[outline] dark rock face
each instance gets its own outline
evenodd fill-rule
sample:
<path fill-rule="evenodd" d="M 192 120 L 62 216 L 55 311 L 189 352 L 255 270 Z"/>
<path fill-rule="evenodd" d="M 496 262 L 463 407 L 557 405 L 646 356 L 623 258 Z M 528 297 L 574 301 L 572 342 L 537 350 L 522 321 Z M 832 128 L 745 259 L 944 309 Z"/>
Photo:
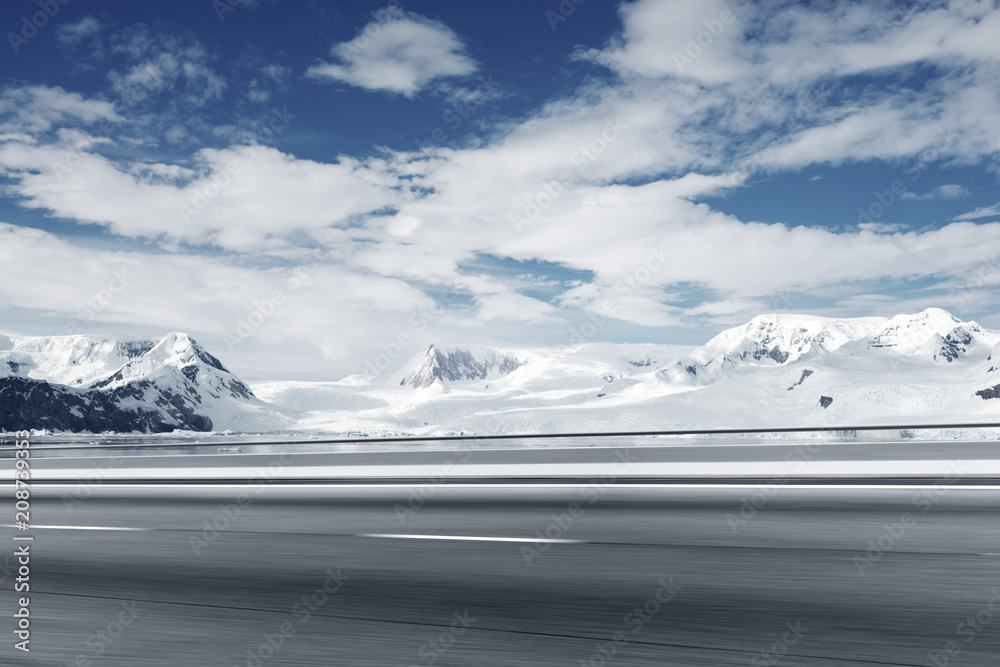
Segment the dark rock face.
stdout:
<path fill-rule="evenodd" d="M 0 428 L 9 431 L 34 428 L 78 432 L 101 432 L 105 431 L 158 433 L 176 430 L 212 431 L 212 419 L 194 412 L 194 402 L 188 397 L 179 395 L 169 390 L 156 390 L 152 404 L 135 408 L 122 407 L 122 401 L 145 400 L 152 383 L 144 381 L 130 383 L 109 391 L 101 391 L 94 389 L 78 389 L 20 377 L 0 378 Z"/>
<path fill-rule="evenodd" d="M 746 359 L 751 358 L 758 361 L 765 359 L 770 359 L 779 364 L 785 363 L 791 355 L 787 351 L 780 349 L 777 345 L 769 349 L 762 346 L 751 352 L 749 351 L 742 353 L 741 358 Z"/>
<path fill-rule="evenodd" d="M 7 361 L 13 376 L 0 378 L 0 428 L 11 430 L 32 428 L 75 432 L 136 432 L 159 433 L 177 430 L 212 431 L 214 425 L 209 415 L 213 399 L 255 400 L 249 387 L 228 371 L 219 360 L 185 335 L 172 334 L 161 342 L 138 340 L 120 341 L 115 344 L 112 359 L 127 361 L 114 372 L 85 386 L 77 386 L 79 381 L 64 385 L 27 377 L 23 371 L 26 364 L 19 361 Z M 152 373 L 146 365 L 146 357 L 160 344 L 169 345 L 172 358 L 161 366 L 156 361 Z M 32 368 L 35 362 L 28 360 L 27 367 Z"/>
<path fill-rule="evenodd" d="M 777 347 L 773 347 L 768 351 L 766 356 L 770 358 L 779 364 L 785 363 L 790 356 L 788 352 L 781 350 Z"/>
<path fill-rule="evenodd" d="M 156 344 L 152 341 L 125 341 L 116 343 L 116 352 L 119 356 L 131 359 L 138 358 L 150 351 Z"/>
<path fill-rule="evenodd" d="M 812 375 L 815 372 L 811 370 L 803 370 L 800 379 L 787 389 L 790 391 L 794 389 L 794 387 L 801 385 L 805 379 Z"/>
<path fill-rule="evenodd" d="M 968 350 L 968 346 L 973 342 L 973 338 L 971 334 L 963 329 L 957 328 L 945 337 L 941 348 L 935 355 L 935 360 L 940 356 L 950 363 Z"/>
<path fill-rule="evenodd" d="M 821 396 L 819 403 L 822 408 L 826 409 L 831 405 L 833 401 L 832 397 L 825 396 Z"/>
<path fill-rule="evenodd" d="M 995 398 L 1000 398 L 1000 385 L 996 385 L 993 387 L 984 389 L 976 392 L 976 395 L 981 397 L 983 400 L 987 400 Z"/>

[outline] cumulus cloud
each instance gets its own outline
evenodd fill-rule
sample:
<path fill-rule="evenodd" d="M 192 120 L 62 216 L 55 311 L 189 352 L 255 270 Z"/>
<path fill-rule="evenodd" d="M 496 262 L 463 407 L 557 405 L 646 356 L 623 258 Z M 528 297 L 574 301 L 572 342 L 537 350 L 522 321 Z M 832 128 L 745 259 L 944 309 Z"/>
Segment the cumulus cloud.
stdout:
<path fill-rule="evenodd" d="M 195 300 L 188 306 L 150 285 L 150 294 L 169 303 L 154 314 L 136 306 L 106 312 L 116 320 L 225 331 L 276 278 L 276 269 L 249 269 L 257 264 L 290 269 L 308 262 L 321 267 L 300 305 L 269 321 L 259 340 L 288 343 L 303 340 L 325 355 L 366 355 L 402 331 L 430 338 L 432 329 L 449 329 L 470 340 L 560 343 L 573 322 L 589 315 L 649 327 L 731 324 L 758 312 L 821 303 L 832 313 L 849 315 L 910 306 L 931 295 L 962 293 L 968 303 L 989 303 L 965 288 L 981 250 L 1000 245 L 1000 222 L 971 222 L 1000 215 L 997 206 L 973 210 L 936 229 L 913 230 L 901 221 L 879 221 L 846 230 L 816 227 L 810 219 L 770 225 L 725 214 L 704 201 L 745 187 L 757 177 L 819 165 L 878 160 L 900 167 L 900 178 L 918 176 L 933 164 L 980 165 L 1000 152 L 1000 96 L 994 84 L 1000 59 L 980 33 L 1000 13 L 981 3 L 954 3 L 898 14 L 884 4 L 832 3 L 824 14 L 799 5 L 779 5 L 764 23 L 755 4 L 641 2 L 621 5 L 622 31 L 603 48 L 579 55 L 607 66 L 610 72 L 484 133 L 474 145 L 308 159 L 278 149 L 227 141 L 235 133 L 217 127 L 221 143 L 180 156 L 120 157 L 87 133 L 86 122 L 116 118 L 109 103 L 49 88 L 42 115 L 19 111 L 38 92 L 16 88 L 0 96 L 0 168 L 22 205 L 155 245 L 141 259 L 165 286 L 175 280 Z M 334 62 L 310 69 L 313 77 L 409 96 L 476 70 L 458 37 L 444 25 L 401 12 L 382 14 L 354 40 L 333 47 Z M 184 62 L 212 65 L 208 52 L 166 48 L 142 31 L 119 47 L 131 60 L 110 79 L 114 91 L 125 91 L 144 66 L 159 68 L 163 84 L 186 90 Z M 27 231 L 16 242 L 49 248 L 67 266 L 82 266 L 87 250 Z M 558 280 L 523 278 L 485 267 L 483 256 L 565 272 Z M 288 71 L 256 69 L 250 96 L 284 85 Z M 911 198 L 956 200 L 969 195 L 961 185 L 947 183 Z M 912 85 L 910 64 L 932 63 L 919 87 Z M 933 38 L 942 22 L 968 42 Z M 39 300 L 35 306 L 65 313 L 74 304 Z M 454 298 L 441 311 L 442 293 Z"/>
<path fill-rule="evenodd" d="M 235 369 L 262 369 L 273 363 L 275 370 L 306 353 L 314 368 L 360 369 L 360 359 L 380 351 L 372 333 L 412 329 L 407 316 L 422 309 L 428 312 L 434 302 L 421 291 L 400 280 L 377 279 L 312 256 L 283 268 L 249 266 L 240 258 L 85 247 L 73 244 L 48 233 L 0 222 L 0 259 L 7 267 L 31 262 L 32 280 L 17 284 L 9 280 L 0 285 L 0 300 L 6 308 L 43 314 L 42 318 L 20 328 L 7 317 L 4 332 L 13 328 L 42 336 L 130 328 L 142 335 L 157 335 L 182 328 L 219 354 Z M 424 325 L 431 335 L 441 335 L 451 318 L 443 313 Z M 349 352 L 358 355 L 346 361 L 340 358 Z"/>
<path fill-rule="evenodd" d="M 604 49 L 592 49 L 580 55 L 607 66 L 622 74 L 654 77 L 669 76 L 691 77 L 712 83 L 726 82 L 749 74 L 751 65 L 741 59 L 744 27 L 749 18 L 726 0 L 709 0 L 693 3 L 682 0 L 642 0 L 634 3 L 622 3 L 619 10 L 624 28 L 621 36 Z"/>
<path fill-rule="evenodd" d="M 624 31 L 604 49 L 587 51 L 584 55 L 623 74 L 651 77 L 684 76 L 715 84 L 750 78 L 788 85 L 800 85 L 826 76 L 845 76 L 928 61 L 944 62 L 953 59 L 971 61 L 1000 59 L 1000 46 L 994 38 L 1000 28 L 1000 16 L 989 3 L 956 1 L 937 6 L 903 8 L 887 3 L 827 3 L 820 6 L 798 5 L 765 8 L 757 3 L 714 0 L 690 4 L 681 0 L 637 0 L 619 6 Z"/>
<path fill-rule="evenodd" d="M 123 120 L 115 112 L 112 104 L 104 101 L 84 98 L 81 94 L 69 92 L 58 86 L 52 87 L 40 85 L 17 88 L 7 88 L 0 96 L 0 133 L 28 133 L 33 135 L 47 131 L 57 125 L 74 121 L 89 124 L 102 120 L 111 121 Z"/>
<path fill-rule="evenodd" d="M 333 45 L 331 52 L 334 62 L 315 65 L 308 69 L 308 75 L 316 79 L 337 81 L 369 90 L 390 92 L 412 97 L 436 80 L 468 76 L 478 69 L 475 61 L 467 55 L 464 45 L 456 33 L 443 23 L 430 20 L 415 14 L 389 10 L 364 27 L 354 40 Z"/>
<path fill-rule="evenodd" d="M 103 225 L 122 236 L 216 245 L 227 249 L 248 252 L 276 245 L 287 245 L 286 237 L 303 232 L 314 232 L 328 227 L 349 225 L 353 216 L 383 208 L 392 201 L 393 192 L 379 186 L 378 179 L 367 167 L 346 157 L 338 164 L 296 159 L 271 148 L 256 145 L 199 151 L 195 157 L 196 170 L 142 162 L 122 170 L 117 163 L 89 149 L 95 146 L 86 135 L 67 135 L 61 143 L 36 146 L 13 142 L 0 146 L 0 163 L 19 184 L 17 189 L 27 206 L 45 209 L 80 222 Z"/>

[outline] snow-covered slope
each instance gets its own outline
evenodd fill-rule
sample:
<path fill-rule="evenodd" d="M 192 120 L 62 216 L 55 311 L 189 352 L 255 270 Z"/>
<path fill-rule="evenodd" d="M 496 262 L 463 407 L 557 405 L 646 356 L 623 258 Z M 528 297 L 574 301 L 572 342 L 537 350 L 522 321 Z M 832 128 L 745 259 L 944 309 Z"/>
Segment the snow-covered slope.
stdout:
<path fill-rule="evenodd" d="M 95 432 L 108 430 L 158 432 L 174 430 L 267 430 L 287 424 L 281 414 L 255 397 L 250 388 L 185 333 L 171 333 L 159 341 L 139 340 L 118 340 L 104 336 L 85 335 L 42 337 L 0 336 L 0 425 L 6 429 L 27 428 Z"/>
<path fill-rule="evenodd" d="M 708 384 L 747 368 L 778 366 L 814 355 L 837 350 L 845 344 L 862 338 L 878 330 L 885 320 L 880 318 L 836 319 L 799 315 L 759 315 L 743 326 L 724 331 L 706 344 L 662 371 L 660 376 L 668 382 L 681 382 L 702 385 Z"/>
<path fill-rule="evenodd" d="M 113 373 L 125 363 L 146 353 L 155 345 L 154 341 L 131 339 L 116 339 L 108 336 L 80 335 L 41 337 L 23 337 L 0 334 L 0 377 L 11 376 L 32 378 L 75 387 L 85 387 Z"/>
<path fill-rule="evenodd" d="M 514 350 L 436 343 L 394 372 L 380 377 L 353 376 L 337 382 L 264 382 L 249 388 L 188 336 L 174 333 L 159 341 L 118 340 L 93 335 L 38 339 L 0 335 L 0 426 L 97 430 L 228 429 L 247 432 L 303 432 L 376 435 L 391 433 L 421 434 L 612 431 L 665 429 L 918 422 L 1000 421 L 1000 333 L 930 308 L 922 313 L 885 318 L 836 319 L 797 315 L 761 315 L 742 326 L 722 332 L 704 346 L 677 357 L 675 346 L 593 343 L 569 347 Z M 29 419 L 12 426 L 11 414 Z M 46 425 L 45 418 L 64 425 Z"/>
<path fill-rule="evenodd" d="M 659 375 L 667 382 L 706 385 L 737 374 L 821 357 L 840 351 L 846 354 L 891 358 L 886 356 L 924 358 L 949 362 L 960 358 L 976 346 L 992 347 L 1000 342 L 1000 334 L 985 330 L 974 322 L 965 323 L 943 310 L 932 308 L 915 315 L 899 315 L 890 319 L 880 318 L 837 319 L 798 315 L 760 315 L 743 326 L 724 331 L 705 345 L 663 370 Z"/>
<path fill-rule="evenodd" d="M 918 314 L 884 318 L 835 319 L 796 315 L 761 315 L 743 326 L 723 332 L 705 345 L 677 359 L 666 345 L 589 344 L 567 348 L 490 352 L 489 359 L 516 358 L 521 364 L 504 374 L 472 372 L 457 373 L 469 365 L 442 363 L 432 349 L 414 358 L 396 375 L 365 383 L 356 378 L 334 383 L 265 383 L 253 386 L 259 397 L 302 412 L 301 429 L 345 432 L 484 433 L 734 427 L 939 421 L 999 420 L 1000 416 L 1000 334 L 933 308 Z M 472 358 L 484 359 L 480 348 L 467 348 Z M 443 373 L 448 366 L 457 371 L 452 377 Z"/>
<path fill-rule="evenodd" d="M 500 378 L 508 375 L 525 363 L 515 355 L 489 346 L 465 346 L 432 344 L 424 354 L 415 358 L 402 372 L 401 385 L 417 388 L 425 388 L 437 383 L 450 383 Z"/>

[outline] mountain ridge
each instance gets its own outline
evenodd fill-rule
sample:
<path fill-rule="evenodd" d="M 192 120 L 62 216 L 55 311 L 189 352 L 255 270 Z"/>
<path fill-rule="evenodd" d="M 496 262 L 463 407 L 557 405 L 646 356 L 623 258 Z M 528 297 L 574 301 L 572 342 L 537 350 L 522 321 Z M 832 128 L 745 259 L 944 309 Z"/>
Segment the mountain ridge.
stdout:
<path fill-rule="evenodd" d="M 171 333 L 157 341 L 96 336 L 42 340 L 0 334 L 0 426 L 9 429 L 169 431 L 173 429 L 262 432 L 402 434 L 494 433 L 840 424 L 907 419 L 953 421 L 955 413 L 995 421 L 1000 414 L 1000 356 L 1000 334 L 937 309 L 893 317 L 836 318 L 770 313 L 719 333 L 704 345 L 678 356 L 670 345 L 589 343 L 566 347 L 507 350 L 489 346 L 434 342 L 395 371 L 375 377 L 352 376 L 336 382 L 264 382 L 247 385 L 187 334 Z M 11 415 L 24 414 L 35 424 L 11 419 Z"/>
<path fill-rule="evenodd" d="M 260 409 L 262 405 L 248 386 L 187 334 L 174 332 L 157 341 L 84 334 L 48 337 L 31 337 L 0 334 L 0 427 L 10 431 L 25 427 L 82 432 L 125 431 L 129 432 L 204 431 L 219 430 L 242 410 Z"/>

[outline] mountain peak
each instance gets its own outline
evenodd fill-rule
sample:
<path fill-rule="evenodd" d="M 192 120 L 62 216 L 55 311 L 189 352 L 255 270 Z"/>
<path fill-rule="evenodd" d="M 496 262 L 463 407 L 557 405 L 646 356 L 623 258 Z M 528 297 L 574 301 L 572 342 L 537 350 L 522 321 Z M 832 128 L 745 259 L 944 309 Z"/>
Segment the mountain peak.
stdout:
<path fill-rule="evenodd" d="M 417 388 L 425 388 L 437 383 L 468 381 L 504 377 L 524 364 L 516 355 L 493 347 L 481 345 L 458 346 L 451 344 L 438 342 L 430 345 L 426 351 L 413 359 L 399 385 Z"/>
<path fill-rule="evenodd" d="M 842 349 L 857 353 L 857 344 L 868 350 L 888 348 L 899 354 L 924 356 L 935 361 L 952 361 L 968 351 L 979 339 L 995 345 L 997 334 L 985 331 L 976 322 L 964 322 L 941 308 L 928 308 L 920 313 L 898 315 L 892 318 L 868 317 L 839 319 L 797 314 L 768 314 L 755 316 L 747 324 L 724 331 L 703 346 L 661 371 L 660 377 L 670 382 L 701 385 L 712 382 L 724 375 L 745 367 L 782 365 L 814 355 L 823 355 Z"/>
<path fill-rule="evenodd" d="M 62 430 L 99 432 L 103 430 L 160 432 L 175 429 L 209 430 L 220 425 L 249 425 L 269 418 L 249 388 L 187 334 L 173 331 L 159 340 L 125 339 L 89 334 L 44 337 L 0 336 L 0 422 L 5 428 L 23 423 Z"/>
<path fill-rule="evenodd" d="M 996 336 L 987 332 L 975 322 L 964 322 L 947 311 L 937 308 L 928 308 L 920 313 L 912 315 L 898 315 L 886 321 L 879 331 L 873 334 L 867 344 L 868 349 L 888 348 L 902 354 L 915 354 L 922 350 L 928 350 L 936 359 L 941 358 L 951 361 L 966 350 L 975 340 L 983 338 L 993 341 Z"/>

